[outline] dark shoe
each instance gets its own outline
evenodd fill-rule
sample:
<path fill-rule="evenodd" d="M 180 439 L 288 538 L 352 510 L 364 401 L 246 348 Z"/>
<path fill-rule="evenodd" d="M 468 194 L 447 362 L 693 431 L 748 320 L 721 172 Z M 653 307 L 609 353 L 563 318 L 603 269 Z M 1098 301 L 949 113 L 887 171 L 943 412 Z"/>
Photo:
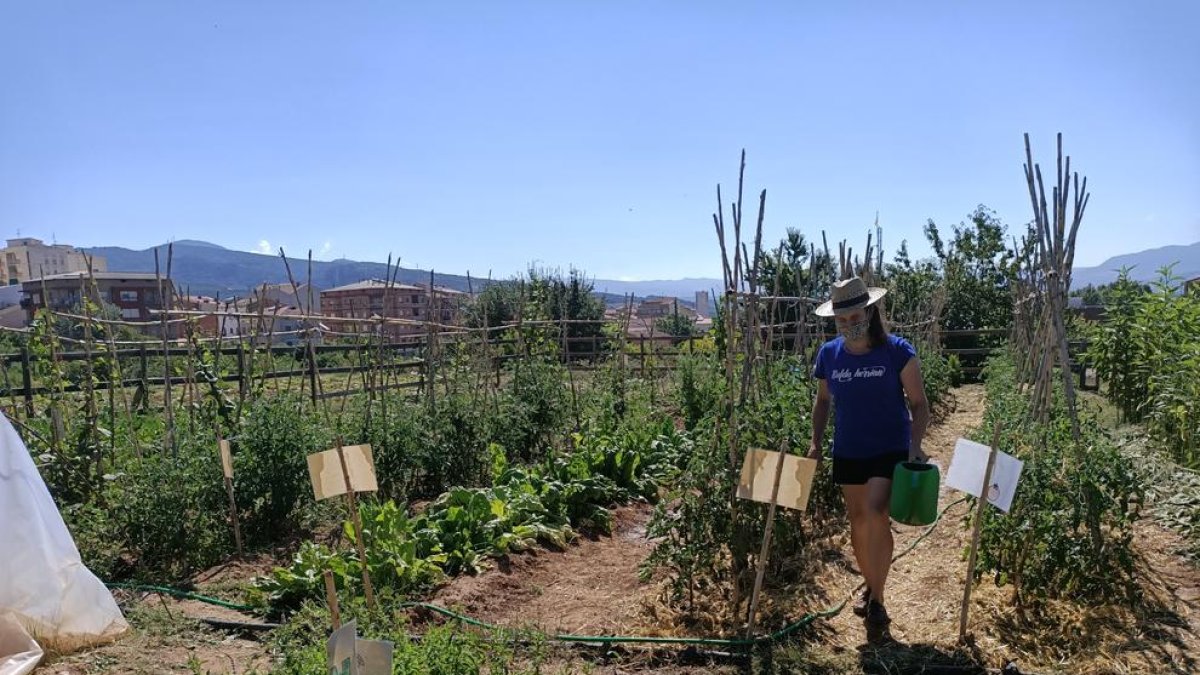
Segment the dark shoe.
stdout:
<path fill-rule="evenodd" d="M 863 589 L 862 595 L 860 597 L 855 603 L 853 607 L 854 614 L 860 617 L 865 617 L 867 614 L 868 605 L 870 601 L 871 592 L 869 587 Z"/>
<path fill-rule="evenodd" d="M 885 608 L 881 603 L 871 600 L 867 605 L 865 620 L 868 625 L 875 626 L 887 626 L 890 622 L 890 618 Z"/>

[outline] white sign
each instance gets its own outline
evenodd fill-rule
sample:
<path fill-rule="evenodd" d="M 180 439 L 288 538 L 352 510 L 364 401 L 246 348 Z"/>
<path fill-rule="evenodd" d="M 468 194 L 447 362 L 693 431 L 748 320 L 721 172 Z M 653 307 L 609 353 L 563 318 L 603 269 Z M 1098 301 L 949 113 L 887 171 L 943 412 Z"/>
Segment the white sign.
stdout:
<path fill-rule="evenodd" d="M 329 675 L 390 675 L 393 671 L 393 661 L 394 643 L 389 641 L 366 640 L 358 639 L 356 635 L 356 622 L 350 621 L 333 633 L 327 643 L 328 671 Z"/>
<path fill-rule="evenodd" d="M 980 498 L 991 448 L 983 444 L 960 438 L 956 444 L 954 453 L 946 479 L 946 485 Z M 1003 452 L 998 452 L 987 492 L 987 501 L 1006 513 L 1010 510 L 1023 466 L 1022 461 Z"/>
<path fill-rule="evenodd" d="M 736 494 L 739 498 L 762 502 L 770 503 L 780 453 L 767 450 L 751 448 L 746 453 Z M 783 457 L 783 468 L 776 503 L 781 506 L 802 511 L 806 509 L 817 464 L 815 460 L 788 454 Z"/>
<path fill-rule="evenodd" d="M 342 626 L 332 634 L 327 642 L 328 675 L 358 675 L 358 670 L 355 658 L 356 624 L 353 620 Z"/>

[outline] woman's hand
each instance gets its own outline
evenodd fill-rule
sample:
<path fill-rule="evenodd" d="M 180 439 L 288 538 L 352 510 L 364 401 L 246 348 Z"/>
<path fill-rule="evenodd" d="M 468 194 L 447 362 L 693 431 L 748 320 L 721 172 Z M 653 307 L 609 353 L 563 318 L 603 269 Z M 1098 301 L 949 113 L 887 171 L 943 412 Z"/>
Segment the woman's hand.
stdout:
<path fill-rule="evenodd" d="M 915 444 L 911 446 L 909 453 L 909 462 L 924 463 L 928 462 L 928 456 L 923 451 L 920 444 Z"/>
<path fill-rule="evenodd" d="M 807 457 L 820 463 L 822 461 L 824 453 L 821 447 L 816 444 L 810 444 L 810 448 L 807 454 Z"/>

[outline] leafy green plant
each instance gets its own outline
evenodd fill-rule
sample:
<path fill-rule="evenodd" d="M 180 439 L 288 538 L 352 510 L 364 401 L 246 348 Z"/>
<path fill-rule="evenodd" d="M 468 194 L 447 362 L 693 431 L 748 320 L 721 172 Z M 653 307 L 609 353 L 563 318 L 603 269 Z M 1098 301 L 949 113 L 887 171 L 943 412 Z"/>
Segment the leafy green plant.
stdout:
<path fill-rule="evenodd" d="M 403 595 L 431 586 L 446 576 L 479 572 L 487 558 L 525 550 L 539 542 L 563 548 L 574 535 L 574 527 L 592 526 L 607 530 L 612 526 L 607 505 L 655 495 L 659 482 L 665 479 L 687 440 L 677 434 L 653 436 L 648 434 L 625 436 L 628 445 L 615 448 L 610 439 L 586 444 L 571 457 L 555 457 L 531 469 L 508 465 L 500 446 L 491 447 L 493 470 L 497 472 L 496 484 L 489 488 L 453 488 L 428 505 L 420 515 L 410 516 L 392 501 L 363 503 L 360 508 L 368 570 L 378 586 Z M 319 596 L 323 569 L 331 569 L 341 587 L 356 585 L 362 568 L 355 546 L 336 552 L 320 545 L 305 543 L 289 566 L 256 581 L 248 596 L 252 602 L 279 611 L 297 606 L 304 598 Z M 344 524 L 345 535 L 353 543 L 356 535 L 350 523 Z"/>
<path fill-rule="evenodd" d="M 1127 421 L 1144 421 L 1152 438 L 1163 445 L 1177 461 L 1187 466 L 1200 468 L 1200 413 L 1194 402 L 1200 399 L 1200 293 L 1180 293 L 1180 282 L 1167 267 L 1160 271 L 1160 279 L 1153 284 L 1149 292 L 1129 279 L 1127 269 L 1108 290 L 1106 320 L 1085 330 L 1090 343 L 1086 357 L 1106 385 L 1108 395 Z"/>
<path fill-rule="evenodd" d="M 1134 592 L 1133 525 L 1139 517 L 1144 499 L 1144 487 L 1116 446 L 1085 409 L 1081 427 L 1083 438 L 1075 442 L 1065 404 L 1060 395 L 1047 422 L 1030 421 L 1027 398 L 1017 386 L 1012 358 L 1004 354 L 990 359 L 986 370 L 988 401 L 984 424 L 976 439 L 988 443 L 989 430 L 997 423 L 1003 423 L 1005 445 L 1001 448 L 1025 461 L 1018 493 L 1009 514 L 985 512 L 977 574 L 991 573 L 998 584 L 1011 584 L 1018 605 L 1040 598 L 1066 597 L 1081 603 L 1109 602 L 1116 596 Z"/>
<path fill-rule="evenodd" d="M 242 530 L 248 542 L 254 544 L 274 541 L 284 531 L 296 524 L 297 507 L 304 501 L 311 501 L 311 488 L 308 479 L 306 457 L 310 453 L 330 447 L 335 442 L 331 430 L 321 425 L 320 420 L 310 415 L 303 400 L 297 396 L 280 395 L 276 397 L 257 400 L 250 406 L 239 434 L 233 439 L 235 470 L 234 479 L 241 510 Z M 217 477 L 214 482 L 218 486 L 221 480 Z"/>

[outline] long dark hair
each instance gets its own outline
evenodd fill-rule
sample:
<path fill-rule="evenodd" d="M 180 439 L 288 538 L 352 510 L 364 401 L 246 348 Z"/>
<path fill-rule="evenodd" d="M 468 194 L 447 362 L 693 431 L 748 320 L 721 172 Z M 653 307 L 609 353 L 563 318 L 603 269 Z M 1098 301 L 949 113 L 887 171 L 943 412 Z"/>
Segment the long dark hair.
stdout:
<path fill-rule="evenodd" d="M 868 337 L 870 346 L 872 349 L 880 347 L 887 343 L 888 333 L 885 327 L 882 315 L 882 301 L 879 301 L 868 309 L 869 318 Z"/>

